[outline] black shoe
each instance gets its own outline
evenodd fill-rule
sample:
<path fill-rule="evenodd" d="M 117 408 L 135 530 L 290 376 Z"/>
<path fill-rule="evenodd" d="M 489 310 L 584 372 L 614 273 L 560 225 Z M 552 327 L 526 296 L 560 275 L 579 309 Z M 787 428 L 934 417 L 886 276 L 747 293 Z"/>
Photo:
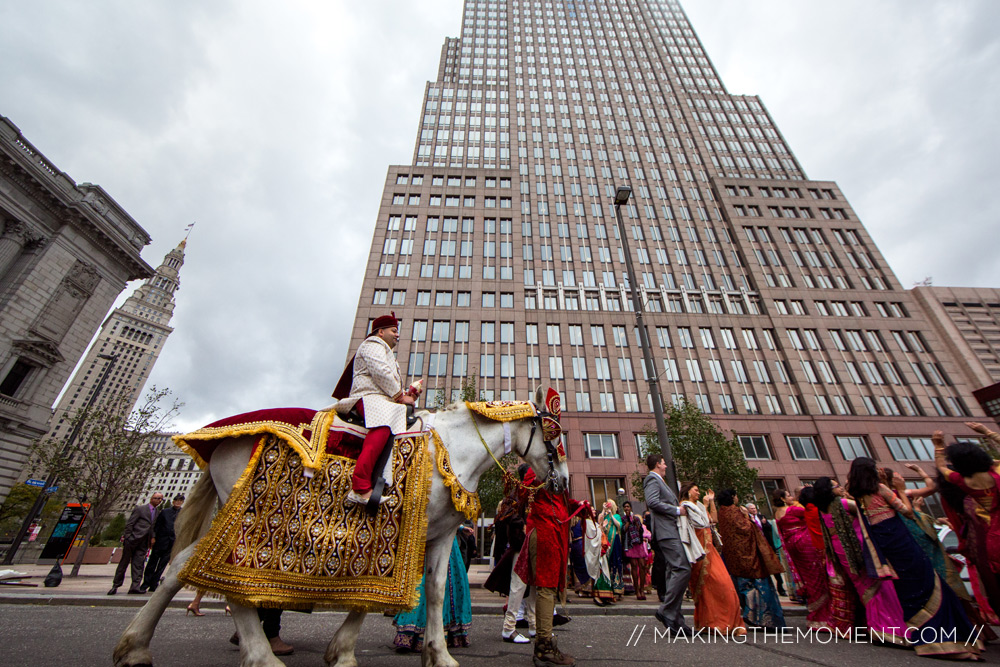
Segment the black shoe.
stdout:
<path fill-rule="evenodd" d="M 525 628 L 529 627 L 528 621 L 527 620 L 522 618 L 522 619 L 517 620 L 515 626 L 517 628 Z"/>
<path fill-rule="evenodd" d="M 656 610 L 654 615 L 657 620 L 661 623 L 669 630 L 673 628 L 673 626 L 659 610 Z"/>
<path fill-rule="evenodd" d="M 509 643 L 522 644 L 526 644 L 531 643 L 531 640 L 516 632 L 515 632 L 508 636 L 502 636 L 502 641 Z"/>
<path fill-rule="evenodd" d="M 150 591 L 149 590 L 147 587 L 144 586 L 140 587 L 139 592 L 141 594 L 145 594 Z"/>
<path fill-rule="evenodd" d="M 129 589 L 127 593 L 129 594 L 133 594 L 140 595 L 138 594 L 143 594 L 146 592 L 139 589 Z"/>
<path fill-rule="evenodd" d="M 570 617 L 557 613 L 553 617 L 553 626 L 560 626 L 564 625 L 568 623 L 573 619 Z"/>
<path fill-rule="evenodd" d="M 148 587 L 148 592 L 151 593 L 152 593 L 156 591 L 157 587 L 156 585 Z"/>
<path fill-rule="evenodd" d="M 675 628 L 671 629 L 670 631 L 673 636 L 680 637 L 690 637 L 693 633 L 690 627 L 682 624 L 678 624 Z"/>
<path fill-rule="evenodd" d="M 239 646 L 240 642 L 240 640 L 238 632 L 234 632 L 232 636 L 231 636 L 229 640 L 231 644 L 238 646 Z"/>
<path fill-rule="evenodd" d="M 113 586 L 107 593 L 107 595 L 115 595 L 117 592 L 118 587 L 117 586 Z"/>

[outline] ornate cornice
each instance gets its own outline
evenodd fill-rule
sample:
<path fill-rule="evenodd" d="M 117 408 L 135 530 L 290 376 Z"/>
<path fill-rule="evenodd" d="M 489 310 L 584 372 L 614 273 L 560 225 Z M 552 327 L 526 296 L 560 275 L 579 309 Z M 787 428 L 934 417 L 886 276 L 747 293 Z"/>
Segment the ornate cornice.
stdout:
<path fill-rule="evenodd" d="M 66 360 L 60 352 L 57 346 L 50 341 L 39 338 L 36 339 L 27 339 L 15 340 L 12 346 L 20 355 L 28 358 L 43 367 L 49 368 Z"/>

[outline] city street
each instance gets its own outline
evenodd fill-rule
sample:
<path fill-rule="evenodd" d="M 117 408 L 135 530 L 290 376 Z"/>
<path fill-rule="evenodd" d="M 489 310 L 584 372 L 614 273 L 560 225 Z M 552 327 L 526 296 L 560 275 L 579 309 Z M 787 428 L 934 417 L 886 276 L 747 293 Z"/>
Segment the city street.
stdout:
<path fill-rule="evenodd" d="M 809 643 L 805 640 L 777 643 L 772 635 L 739 645 L 654 641 L 654 619 L 637 616 L 578 616 L 557 631 L 560 647 L 577 657 L 580 665 L 660 665 L 668 658 L 672 664 L 713 667 L 724 665 L 828 665 L 832 667 L 913 666 L 913 651 L 867 645 Z M 0 605 L 0 644 L 3 648 L 3 664 L 12 667 L 24 665 L 110 665 L 112 649 L 119 635 L 136 612 L 135 608 L 25 605 Z M 170 608 L 166 611 L 151 645 L 156 666 L 203 667 L 238 664 L 238 649 L 227 642 L 233 630 L 232 620 L 215 608 L 202 617 L 185 616 L 183 609 Z M 297 648 L 295 654 L 283 659 L 288 666 L 323 665 L 325 647 L 344 614 L 336 613 L 303 614 L 288 612 L 283 617 L 282 637 Z M 500 621 L 499 615 L 475 615 L 471 635 L 471 648 L 456 649 L 453 654 L 463 666 L 530 665 L 531 646 L 502 643 L 499 637 Z M 357 653 L 361 667 L 419 665 L 419 655 L 397 653 L 392 649 L 393 627 L 389 618 L 371 614 L 365 621 Z M 984 655 L 988 662 L 1000 663 L 1000 646 L 990 646 Z M 804 619 L 798 617 L 792 623 L 801 628 Z"/>

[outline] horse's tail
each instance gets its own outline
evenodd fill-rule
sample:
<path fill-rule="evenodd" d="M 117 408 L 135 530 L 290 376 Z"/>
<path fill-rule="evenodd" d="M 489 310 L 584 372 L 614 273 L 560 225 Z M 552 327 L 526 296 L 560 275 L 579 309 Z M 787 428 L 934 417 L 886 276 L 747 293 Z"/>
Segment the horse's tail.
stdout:
<path fill-rule="evenodd" d="M 171 556 L 172 557 L 188 546 L 194 543 L 208 531 L 214 516 L 214 512 L 218 497 L 210 471 L 206 470 L 191 490 L 181 512 L 177 515 L 175 530 L 176 537 Z"/>

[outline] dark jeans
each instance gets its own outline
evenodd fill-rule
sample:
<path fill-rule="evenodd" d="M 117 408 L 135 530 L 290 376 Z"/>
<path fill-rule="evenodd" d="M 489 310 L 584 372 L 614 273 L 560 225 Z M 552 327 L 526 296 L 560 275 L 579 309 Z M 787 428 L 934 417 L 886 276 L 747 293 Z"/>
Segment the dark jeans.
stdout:
<path fill-rule="evenodd" d="M 172 544 L 168 544 L 165 548 L 161 548 L 158 541 L 149 557 L 144 571 L 142 587 L 148 589 L 155 589 L 158 585 L 162 575 L 169 562 Z"/>
<path fill-rule="evenodd" d="M 257 612 L 265 635 L 269 640 L 280 635 L 282 609 L 268 608 L 257 608 Z"/>

